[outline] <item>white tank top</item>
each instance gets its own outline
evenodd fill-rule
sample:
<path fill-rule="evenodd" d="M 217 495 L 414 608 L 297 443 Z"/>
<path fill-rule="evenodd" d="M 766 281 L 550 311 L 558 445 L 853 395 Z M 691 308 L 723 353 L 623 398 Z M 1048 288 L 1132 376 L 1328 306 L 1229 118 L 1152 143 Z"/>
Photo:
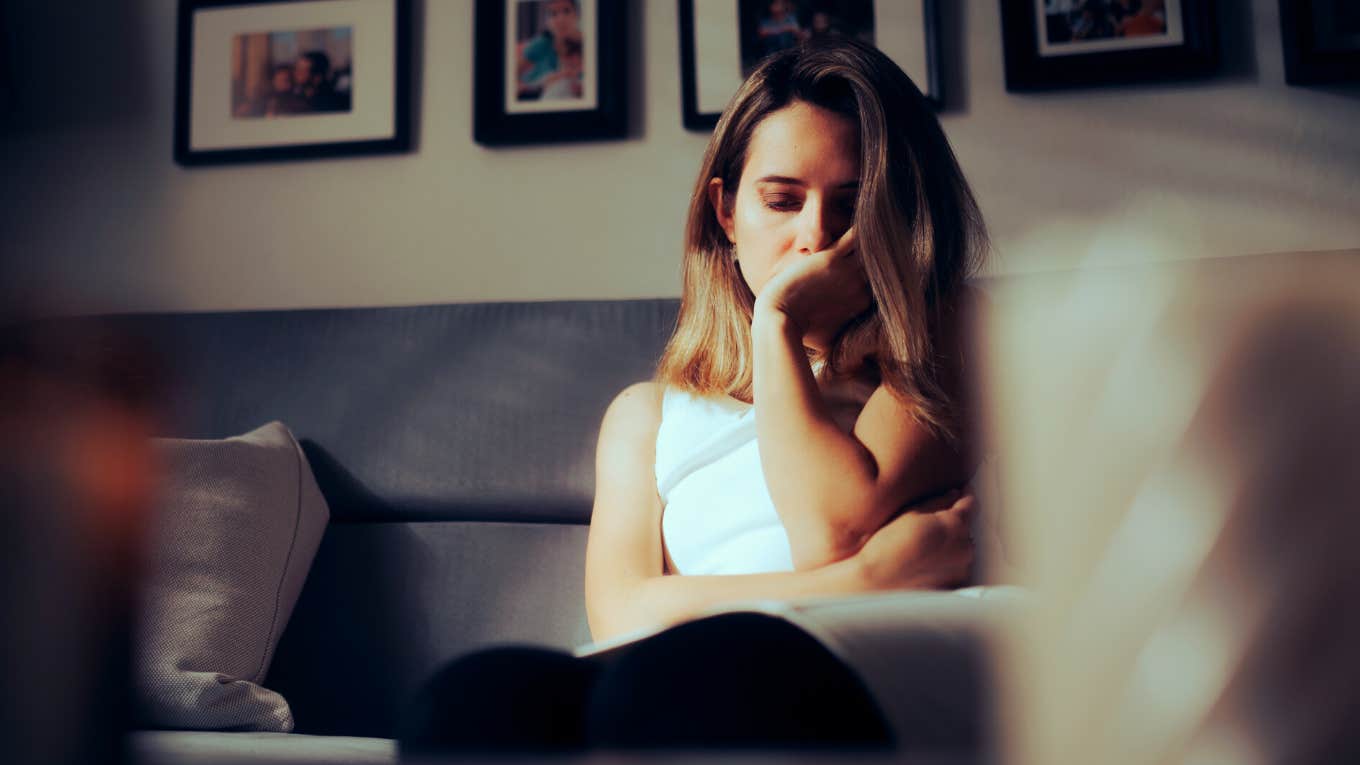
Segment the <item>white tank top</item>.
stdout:
<path fill-rule="evenodd" d="M 701 397 L 669 387 L 664 392 L 655 453 L 656 488 L 663 503 L 662 539 L 675 573 L 688 575 L 761 573 L 793 570 L 788 538 L 772 502 L 762 470 L 756 436 L 754 406 L 727 397 L 717 398 Z M 822 393 L 838 425 L 848 434 L 874 387 L 870 382 L 854 380 L 823 386 Z"/>

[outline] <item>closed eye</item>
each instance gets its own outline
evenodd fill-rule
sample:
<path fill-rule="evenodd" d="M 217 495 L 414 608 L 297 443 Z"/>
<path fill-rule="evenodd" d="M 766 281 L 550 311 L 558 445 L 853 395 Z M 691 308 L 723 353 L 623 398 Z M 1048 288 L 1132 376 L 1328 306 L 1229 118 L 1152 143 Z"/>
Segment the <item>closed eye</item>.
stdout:
<path fill-rule="evenodd" d="M 786 212 L 795 211 L 801 208 L 803 202 L 801 198 L 785 195 L 766 196 L 762 201 L 767 208 L 775 211 Z M 838 208 L 847 215 L 853 215 L 856 205 L 856 199 L 852 197 L 845 197 L 837 203 Z"/>
<path fill-rule="evenodd" d="M 801 205 L 801 200 L 790 197 L 770 197 L 765 199 L 765 206 L 770 209 L 778 211 L 793 211 L 798 209 Z"/>

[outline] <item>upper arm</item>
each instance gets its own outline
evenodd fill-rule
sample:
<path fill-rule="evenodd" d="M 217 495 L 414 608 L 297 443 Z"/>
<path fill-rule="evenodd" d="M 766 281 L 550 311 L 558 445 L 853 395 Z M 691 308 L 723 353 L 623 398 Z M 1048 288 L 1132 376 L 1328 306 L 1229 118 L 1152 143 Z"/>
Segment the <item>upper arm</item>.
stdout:
<path fill-rule="evenodd" d="M 957 439 L 950 440 L 919 421 L 913 414 L 912 403 L 901 400 L 885 386 L 880 386 L 869 398 L 855 424 L 854 435 L 871 455 L 876 468 L 875 491 L 881 510 L 886 513 L 964 484 L 977 468 L 978 454 L 974 444 L 970 377 L 977 370 L 970 358 L 969 329 L 972 315 L 980 304 L 977 292 L 965 286 L 957 308 L 941 328 L 937 353 L 942 366 L 940 380 L 956 413 Z"/>
<path fill-rule="evenodd" d="M 660 423 L 661 387 L 654 383 L 637 383 L 620 393 L 609 407 L 602 422 L 596 457 L 596 488 L 586 554 L 585 593 L 588 618 L 593 636 L 615 632 L 628 606 L 627 595 L 634 582 L 663 574 L 663 557 L 660 524 L 662 504 L 656 490 L 654 461 L 656 433 Z"/>

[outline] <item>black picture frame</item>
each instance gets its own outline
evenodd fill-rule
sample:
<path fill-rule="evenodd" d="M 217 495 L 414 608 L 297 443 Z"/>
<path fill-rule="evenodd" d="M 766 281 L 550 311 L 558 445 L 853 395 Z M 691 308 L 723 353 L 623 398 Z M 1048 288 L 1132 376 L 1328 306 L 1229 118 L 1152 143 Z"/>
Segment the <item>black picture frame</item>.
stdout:
<path fill-rule="evenodd" d="M 1043 53 L 1038 20 L 1042 14 L 1043 0 L 1000 0 L 1003 34 L 1006 90 L 1018 92 L 1196 78 L 1211 75 L 1219 65 L 1213 0 L 1175 0 L 1167 5 L 1168 13 L 1178 13 L 1180 32 L 1179 44 L 1164 44 L 1149 37 L 1149 46 L 1117 49 L 1115 44 L 1130 44 L 1120 40 L 1093 41 L 1085 52 L 1068 51 L 1059 55 Z"/>
<path fill-rule="evenodd" d="M 586 66 L 587 89 L 594 87 L 593 106 L 581 107 L 565 99 L 561 109 L 550 109 L 554 104 L 543 102 L 540 111 L 514 112 L 506 105 L 512 100 L 507 97 L 507 0 L 476 0 L 475 9 L 474 123 L 473 136 L 477 143 L 492 147 L 534 144 L 621 139 L 627 136 L 627 15 L 629 3 L 622 0 L 581 0 L 583 9 L 588 2 L 594 18 L 594 76 Z"/>
<path fill-rule="evenodd" d="M 1343 12 L 1352 14 L 1348 20 L 1354 24 L 1356 12 L 1354 0 L 1280 0 L 1279 4 L 1286 82 L 1291 85 L 1317 85 L 1360 81 L 1360 29 L 1353 29 L 1337 22 L 1337 16 Z"/>
<path fill-rule="evenodd" d="M 8 20 L 8 6 L 0 6 L 0 118 L 7 117 L 11 111 L 14 94 L 13 66 L 12 59 L 14 44 L 12 38 L 12 27 Z"/>
<path fill-rule="evenodd" d="M 891 24 L 876 24 L 875 34 L 882 40 L 892 38 L 895 43 L 904 43 L 907 49 L 919 52 L 920 67 L 911 66 L 902 61 L 897 61 L 922 91 L 927 100 L 938 110 L 942 108 L 944 97 L 940 60 L 940 16 L 937 0 L 879 0 L 875 4 L 875 13 L 883 2 L 896 3 L 895 11 L 910 13 L 915 14 L 919 5 L 920 26 L 898 28 Z M 716 126 L 726 101 L 736 90 L 730 83 L 721 88 L 724 95 L 716 100 L 710 95 L 700 95 L 710 90 L 700 79 L 697 29 L 735 23 L 727 20 L 697 19 L 694 0 L 678 0 L 678 7 L 682 88 L 682 117 L 684 128 L 693 131 L 710 131 Z M 920 32 L 920 39 L 898 40 L 893 36 L 912 35 L 916 31 Z M 740 71 L 731 74 L 736 83 L 740 83 Z M 734 29 L 725 31 L 728 37 L 737 37 Z"/>
<path fill-rule="evenodd" d="M 390 51 L 391 61 L 382 61 L 381 70 L 391 65 L 390 98 L 385 94 L 380 103 L 391 105 L 390 114 L 386 108 L 375 110 L 376 119 L 385 126 L 376 133 L 368 129 L 346 139 L 342 128 L 326 131 L 334 134 L 308 139 L 304 120 L 317 115 L 300 115 L 278 120 L 281 129 L 291 134 L 277 143 L 260 144 L 258 137 L 251 137 L 246 145 L 230 145 L 230 137 L 215 140 L 211 147 L 196 139 L 196 128 L 209 117 L 195 113 L 195 86 L 222 86 L 203 78 L 196 82 L 195 59 L 196 19 L 205 12 L 236 10 L 249 19 L 257 18 L 264 26 L 243 26 L 255 32 L 269 29 L 269 11 L 283 9 L 294 13 L 309 4 L 302 0 L 178 0 L 175 98 L 174 161 L 185 166 L 325 158 L 410 151 L 411 145 L 411 70 L 411 0 L 367 0 L 359 7 L 364 14 L 373 13 L 386 27 L 390 18 L 391 43 L 380 48 Z M 348 114 L 362 111 L 359 100 Z M 385 87 L 387 78 L 379 78 L 375 84 Z M 218 124 L 228 124 L 218 116 Z"/>

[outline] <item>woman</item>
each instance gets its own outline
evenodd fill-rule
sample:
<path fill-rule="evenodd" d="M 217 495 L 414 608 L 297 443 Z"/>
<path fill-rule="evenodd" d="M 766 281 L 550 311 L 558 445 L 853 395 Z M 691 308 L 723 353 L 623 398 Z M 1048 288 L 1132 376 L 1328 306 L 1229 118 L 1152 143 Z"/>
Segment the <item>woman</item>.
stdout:
<path fill-rule="evenodd" d="M 402 747 L 541 748 L 846 744 L 874 746 L 889 744 L 893 735 L 856 677 L 818 642 L 778 619 L 743 613 L 690 621 L 708 610 L 742 601 L 888 589 L 957 587 L 969 580 L 973 551 L 967 527 L 973 499 L 958 494 L 977 467 L 964 405 L 960 323 L 966 312 L 965 280 L 984 242 L 980 215 L 938 123 L 921 94 L 895 64 L 870 45 L 841 40 L 786 50 L 765 60 L 739 90 L 714 131 L 689 210 L 680 319 L 653 380 L 619 393 L 603 418 L 597 456 L 596 494 L 586 557 L 586 606 L 593 636 L 623 646 L 577 658 L 534 649 L 495 649 L 455 662 L 434 678 L 411 719 Z"/>

